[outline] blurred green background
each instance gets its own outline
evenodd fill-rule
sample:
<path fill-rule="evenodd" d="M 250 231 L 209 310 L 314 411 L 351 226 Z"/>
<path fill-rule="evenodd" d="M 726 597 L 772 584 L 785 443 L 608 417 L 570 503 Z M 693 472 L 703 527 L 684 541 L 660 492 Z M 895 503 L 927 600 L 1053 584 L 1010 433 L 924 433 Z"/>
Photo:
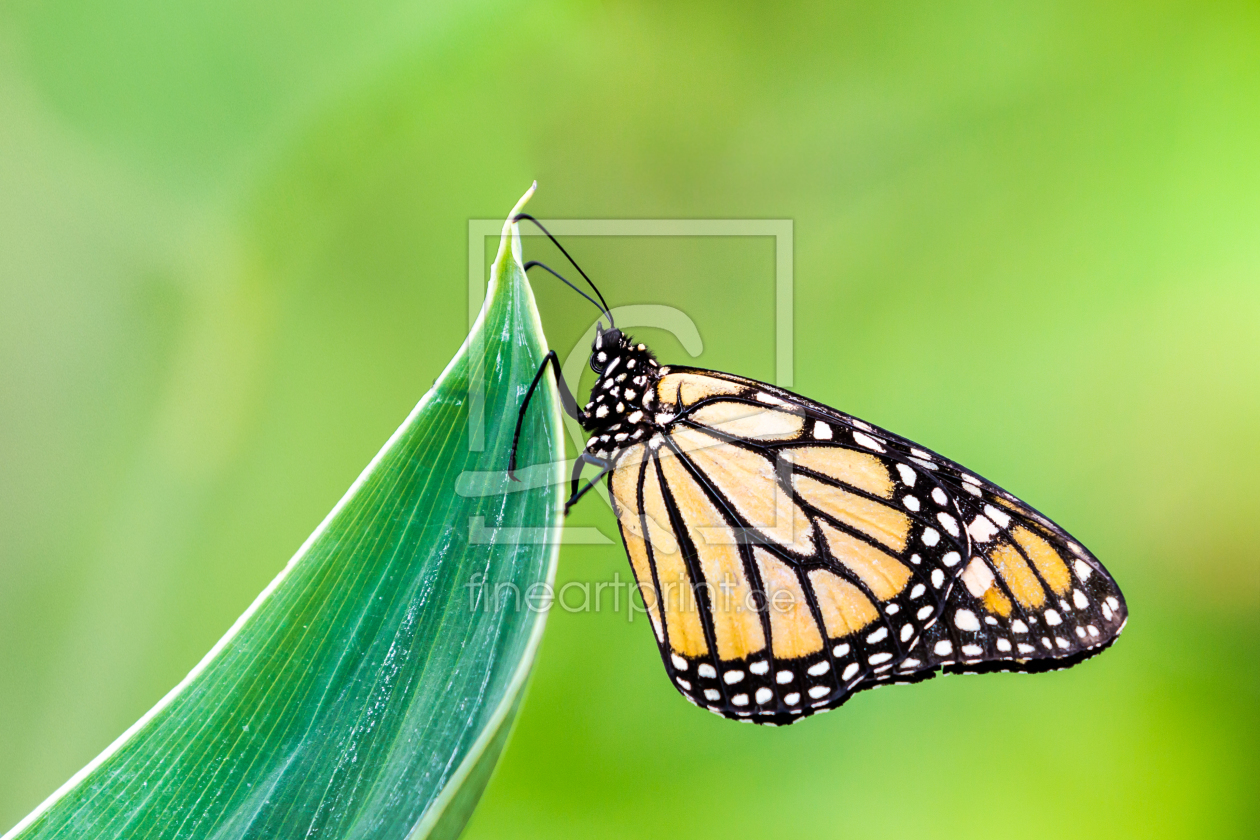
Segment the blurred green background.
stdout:
<path fill-rule="evenodd" d="M 1260 7 L 1254 2 L 760 4 L 501 3 L 6 0 L 0 21 L 0 830 L 13 824 L 152 705 L 196 663 L 313 529 L 454 354 L 467 327 L 468 219 L 502 217 L 534 177 L 541 188 L 530 209 L 546 218 L 789 218 L 795 220 L 795 390 L 900 432 L 967 464 L 1054 516 L 1108 564 L 1129 597 L 1131 624 L 1112 651 L 1069 672 L 944 679 L 860 695 L 842 710 L 783 730 L 734 725 L 685 704 L 666 681 L 647 625 L 622 613 L 554 611 L 519 728 L 466 836 L 489 837 L 1247 837 L 1260 835 L 1260 493 Z M 668 303 L 694 318 L 706 345 L 696 364 L 774 378 L 772 240 L 579 238 L 568 244 L 613 304 Z M 540 275 L 535 286 L 551 344 L 565 354 L 590 322 L 589 305 Z M 570 546 L 562 550 L 561 581 L 629 574 L 620 546 Z M 570 521 L 615 533 L 606 504 L 592 499 Z M 666 360 L 690 360 L 668 334 L 642 331 Z M 527 256 L 560 262 L 541 239 L 527 239 Z"/>

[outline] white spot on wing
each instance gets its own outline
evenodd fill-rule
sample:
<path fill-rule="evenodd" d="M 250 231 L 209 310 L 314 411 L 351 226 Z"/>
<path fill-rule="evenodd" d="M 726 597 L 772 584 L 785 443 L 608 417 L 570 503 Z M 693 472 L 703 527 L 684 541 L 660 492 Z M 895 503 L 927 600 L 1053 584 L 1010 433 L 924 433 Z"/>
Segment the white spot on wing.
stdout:
<path fill-rule="evenodd" d="M 830 426 L 820 421 L 816 421 L 814 425 L 813 432 L 814 438 L 820 440 L 828 440 L 832 439 L 832 430 Z"/>
<path fill-rule="evenodd" d="M 938 656 L 947 656 L 951 654 L 953 650 L 951 641 L 946 640 L 938 641 L 934 648 L 934 653 Z"/>
<path fill-rule="evenodd" d="M 944 512 L 937 513 L 937 519 L 945 530 L 946 532 L 955 537 L 959 536 L 959 530 L 957 521 L 949 514 Z"/>
<path fill-rule="evenodd" d="M 917 475 L 913 469 L 904 463 L 897 463 L 896 468 L 905 487 L 913 488 Z"/>
<path fill-rule="evenodd" d="M 973 557 L 961 576 L 962 580 L 973 597 L 979 598 L 986 592 L 995 580 L 995 575 L 986 563 L 979 557 Z"/>
<path fill-rule="evenodd" d="M 761 687 L 755 692 L 754 699 L 757 704 L 762 705 L 768 702 L 773 696 L 773 692 L 768 687 Z"/>
<path fill-rule="evenodd" d="M 852 434 L 854 441 L 865 447 L 881 453 L 885 451 L 883 446 L 874 438 L 862 432 L 855 431 Z"/>
<path fill-rule="evenodd" d="M 685 671 L 688 670 L 689 664 L 685 659 L 675 654 L 671 654 L 671 661 L 675 668 L 681 671 Z"/>
<path fill-rule="evenodd" d="M 827 660 L 823 660 L 807 668 L 807 673 L 812 676 L 820 676 L 830 670 L 830 662 Z"/>
<path fill-rule="evenodd" d="M 1078 559 L 1073 564 L 1077 577 L 1083 582 L 1087 582 L 1093 571 L 1092 567 L 1083 561 Z"/>
<path fill-rule="evenodd" d="M 977 542 L 983 543 L 991 540 L 998 533 L 998 529 L 990 519 L 982 515 L 977 515 L 967 527 L 968 534 Z"/>
<path fill-rule="evenodd" d="M 979 621 L 976 616 L 971 610 L 956 610 L 954 617 L 954 623 L 957 628 L 969 632 L 975 632 L 979 630 L 981 626 Z"/>
<path fill-rule="evenodd" d="M 1010 519 L 1009 515 L 990 504 L 986 504 L 984 511 L 985 515 L 1000 527 L 1004 528 L 1008 527 L 1010 523 Z"/>
<path fill-rule="evenodd" d="M 746 674 L 741 670 L 729 670 L 724 673 L 723 678 L 724 682 L 728 684 L 733 684 L 742 681 Z"/>
<path fill-rule="evenodd" d="M 716 678 L 717 674 L 715 669 L 710 663 L 701 663 L 698 668 L 698 672 L 701 677 L 708 678 Z"/>

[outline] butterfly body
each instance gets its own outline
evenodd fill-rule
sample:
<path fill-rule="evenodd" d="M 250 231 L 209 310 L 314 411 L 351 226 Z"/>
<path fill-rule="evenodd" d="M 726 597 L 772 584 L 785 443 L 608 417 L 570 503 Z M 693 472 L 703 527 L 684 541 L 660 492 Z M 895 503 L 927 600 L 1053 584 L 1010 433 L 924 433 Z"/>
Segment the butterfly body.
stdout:
<path fill-rule="evenodd" d="M 650 436 L 659 426 L 652 411 L 656 384 L 661 375 L 660 368 L 652 353 L 642 344 L 636 344 L 616 329 L 598 332 L 591 356 L 591 366 L 599 375 L 591 391 L 591 400 L 577 417 L 584 429 L 592 434 L 586 449 L 598 458 L 609 458 L 617 452 Z"/>

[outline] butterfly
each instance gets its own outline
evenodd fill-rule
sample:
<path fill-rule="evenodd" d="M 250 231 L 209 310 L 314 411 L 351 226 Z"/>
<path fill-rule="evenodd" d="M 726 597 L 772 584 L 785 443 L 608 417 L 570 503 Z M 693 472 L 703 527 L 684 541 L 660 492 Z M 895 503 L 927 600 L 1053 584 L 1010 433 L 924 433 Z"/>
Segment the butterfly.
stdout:
<path fill-rule="evenodd" d="M 516 440 L 531 397 L 550 363 L 559 385 L 563 407 L 591 436 L 576 462 L 567 509 L 606 476 L 622 538 L 670 681 L 689 702 L 725 717 L 765 725 L 785 725 L 841 705 L 859 691 L 888 684 L 918 682 L 940 673 L 1033 672 L 1067 668 L 1112 645 L 1127 621 L 1127 606 L 1115 581 L 1098 560 L 1065 530 L 1007 491 L 935 452 L 860 419 L 769 384 L 717 371 L 659 363 L 648 348 L 617 329 L 601 293 L 551 234 L 530 216 L 518 215 L 538 225 L 589 283 L 599 302 L 540 262 L 526 264 L 548 270 L 600 308 L 610 325 L 598 324 L 589 362 L 597 377 L 588 403 L 580 409 L 563 380 L 554 350 L 543 360 L 521 406 Z M 589 464 L 601 472 L 579 489 L 583 470 Z M 514 440 L 508 475 L 516 469 Z"/>

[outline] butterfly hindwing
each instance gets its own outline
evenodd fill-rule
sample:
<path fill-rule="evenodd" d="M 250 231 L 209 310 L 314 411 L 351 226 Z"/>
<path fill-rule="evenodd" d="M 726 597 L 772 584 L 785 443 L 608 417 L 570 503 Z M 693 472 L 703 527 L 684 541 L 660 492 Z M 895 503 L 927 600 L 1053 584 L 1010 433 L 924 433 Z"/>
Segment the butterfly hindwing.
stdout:
<path fill-rule="evenodd" d="M 843 703 L 853 692 L 879 684 L 925 678 L 944 665 L 948 670 L 1041 669 L 1035 662 L 1051 658 L 1064 666 L 1106 646 L 1124 623 L 1123 601 L 1106 571 L 1066 533 L 1003 491 L 927 450 L 850 416 L 762 383 L 702 369 L 663 368 L 654 389 L 655 435 L 618 453 L 610 483 L 623 536 L 670 678 L 688 700 L 725 716 L 762 723 L 787 723 Z M 1026 637 L 1046 650 L 1027 651 L 1018 628 L 1034 624 L 1064 633 Z"/>

